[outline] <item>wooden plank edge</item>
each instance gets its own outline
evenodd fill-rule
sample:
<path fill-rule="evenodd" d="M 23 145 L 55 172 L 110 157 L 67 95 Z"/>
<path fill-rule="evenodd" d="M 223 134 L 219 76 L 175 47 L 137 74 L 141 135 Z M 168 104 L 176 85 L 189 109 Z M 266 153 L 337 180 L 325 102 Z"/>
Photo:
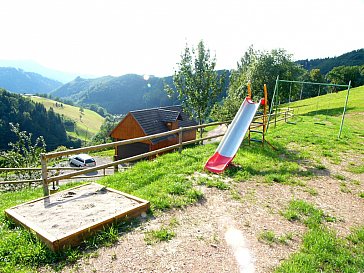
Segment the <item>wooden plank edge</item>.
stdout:
<path fill-rule="evenodd" d="M 149 201 L 147 204 L 143 204 L 133 209 L 108 219 L 101 222 L 95 224 L 87 228 L 78 231 L 58 239 L 57 241 L 53 242 L 52 251 L 58 251 L 64 249 L 65 247 L 78 245 L 86 239 L 90 237 L 105 227 L 117 221 L 119 221 L 127 217 L 132 218 L 138 217 L 144 212 L 146 212 L 149 208 Z"/>
<path fill-rule="evenodd" d="M 8 210 L 5 210 L 6 217 L 7 217 L 12 220 L 17 224 L 23 227 L 28 230 L 34 234 L 51 249 L 54 250 L 53 246 L 53 242 L 57 239 L 56 238 L 55 236 L 49 233 L 35 224 L 34 222 L 30 221 L 21 215 L 15 212 L 16 211 L 11 211 L 11 209 L 6 209 Z"/>

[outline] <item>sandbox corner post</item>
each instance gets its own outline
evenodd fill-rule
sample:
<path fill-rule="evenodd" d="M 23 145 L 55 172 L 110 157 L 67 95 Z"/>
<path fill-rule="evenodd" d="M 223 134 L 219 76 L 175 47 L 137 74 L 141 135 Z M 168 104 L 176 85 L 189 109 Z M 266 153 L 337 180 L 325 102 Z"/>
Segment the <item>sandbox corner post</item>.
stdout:
<path fill-rule="evenodd" d="M 48 178 L 47 164 L 47 160 L 46 155 L 45 153 L 41 153 L 41 160 L 42 178 L 43 190 L 44 196 L 49 196 L 49 191 L 47 178 Z"/>

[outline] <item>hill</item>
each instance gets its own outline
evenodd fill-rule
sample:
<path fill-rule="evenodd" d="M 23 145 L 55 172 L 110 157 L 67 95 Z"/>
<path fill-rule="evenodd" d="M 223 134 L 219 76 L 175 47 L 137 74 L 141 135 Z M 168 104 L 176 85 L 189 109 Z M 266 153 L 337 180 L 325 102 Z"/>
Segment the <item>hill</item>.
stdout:
<path fill-rule="evenodd" d="M 48 93 L 53 90 L 61 86 L 62 83 L 42 76 L 42 75 L 36 73 L 23 71 L 23 70 L 10 67 L 0 67 L 0 87 L 12 92 L 17 93 L 27 93 L 31 94 L 38 93 Z"/>
<path fill-rule="evenodd" d="M 31 100 L 35 102 L 40 103 L 48 110 L 52 108 L 54 112 L 62 116 L 65 120 L 66 130 L 68 134 L 74 137 L 81 138 L 82 140 L 89 139 L 98 132 L 101 126 L 104 121 L 104 118 L 95 112 L 88 109 L 83 109 L 83 113 L 80 119 L 81 112 L 80 111 L 80 107 L 73 106 L 62 103 L 60 103 L 50 99 L 36 96 L 30 96 Z"/>
<path fill-rule="evenodd" d="M 27 71 L 37 73 L 45 77 L 56 80 L 63 83 L 66 83 L 74 79 L 78 76 L 78 74 L 70 73 L 65 72 L 52 69 L 44 66 L 38 63 L 31 60 L 0 60 L 0 67 L 11 67 L 21 69 L 25 71 Z"/>
<path fill-rule="evenodd" d="M 146 77 L 139 75 L 129 74 L 118 77 L 107 76 L 94 79 L 84 79 L 79 77 L 72 81 L 58 88 L 51 93 L 52 96 L 61 98 L 71 100 L 80 105 L 89 105 L 96 104 L 106 109 L 109 113 L 116 114 L 125 114 L 130 111 L 134 110 L 179 104 L 179 102 L 176 96 L 168 97 L 164 89 L 164 84 L 172 85 L 172 76 L 161 78 L 153 76 Z M 226 95 L 226 91 L 228 84 L 228 80 L 223 94 L 221 94 L 220 99 Z M 223 71 L 218 71 L 218 73 L 223 73 Z"/>
<path fill-rule="evenodd" d="M 296 63 L 301 64 L 304 69 L 309 70 L 316 69 L 320 69 L 322 74 L 326 74 L 330 71 L 335 67 L 342 66 L 349 66 L 364 65 L 364 48 L 346 53 L 337 57 L 327 58 L 315 59 L 307 60 L 309 59 L 296 61 Z"/>
<path fill-rule="evenodd" d="M 83 79 L 79 77 L 72 81 L 58 88 L 51 93 L 52 96 L 74 100 L 77 104 L 84 105 L 96 104 L 105 108 L 109 113 L 118 114 L 124 114 L 132 110 L 147 108 L 152 107 L 171 105 L 173 102 L 164 91 L 163 86 L 163 81 L 171 82 L 171 77 L 167 78 L 150 77 L 146 80 L 143 76 L 133 74 L 129 74 L 118 77 L 107 76 L 94 79 Z"/>
<path fill-rule="evenodd" d="M 71 146 L 76 147 L 80 146 L 80 142 L 71 140 L 66 133 L 65 126 L 60 115 L 54 112 L 53 109 L 46 110 L 42 104 L 33 102 L 29 99 L 25 98 L 18 94 L 14 94 L 0 88 L 0 150 L 5 150 L 9 148 L 7 143 L 16 141 L 16 136 L 11 132 L 9 123 L 18 124 L 21 131 L 26 131 L 33 134 L 34 139 L 39 136 L 43 136 L 47 145 L 47 150 L 52 150 L 62 145 L 70 147 Z"/>

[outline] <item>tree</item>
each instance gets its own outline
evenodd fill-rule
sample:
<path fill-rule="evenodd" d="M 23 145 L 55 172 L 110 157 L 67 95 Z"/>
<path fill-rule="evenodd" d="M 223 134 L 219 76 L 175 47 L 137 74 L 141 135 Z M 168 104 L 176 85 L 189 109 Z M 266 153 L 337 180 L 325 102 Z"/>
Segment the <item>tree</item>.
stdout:
<path fill-rule="evenodd" d="M 111 115 L 106 118 L 100 128 L 100 129 L 96 135 L 94 135 L 91 141 L 91 144 L 94 145 L 105 143 L 112 142 L 112 139 L 109 135 L 109 134 L 115 127 L 120 117 L 112 116 Z"/>
<path fill-rule="evenodd" d="M 10 123 L 11 130 L 16 136 L 16 141 L 8 144 L 11 149 L 7 152 L 3 152 L 0 154 L 5 160 L 7 167 L 17 168 L 34 167 L 39 166 L 40 154 L 46 152 L 46 145 L 43 137 L 39 136 L 33 143 L 32 138 L 32 134 L 25 131 L 21 131 L 19 128 L 19 124 L 14 124 Z M 30 171 L 27 173 L 18 173 L 18 176 L 22 176 L 24 177 L 26 174 L 28 179 L 38 178 L 39 174 L 38 175 L 34 172 Z"/>
<path fill-rule="evenodd" d="M 218 95 L 222 92 L 224 84 L 225 76 L 219 76 L 216 70 L 214 70 L 216 65 L 216 57 L 210 55 L 210 50 L 205 48 L 203 41 L 200 41 L 196 49 L 190 49 L 187 44 L 184 51 L 181 55 L 181 60 L 178 64 L 178 69 L 174 72 L 173 81 L 175 91 L 168 86 L 164 87 L 170 96 L 173 92 L 177 92 L 179 101 L 181 101 L 183 109 L 193 118 L 197 119 L 198 123 L 202 124 L 209 116 L 212 108 L 217 99 Z M 202 138 L 202 128 L 200 131 L 200 135 Z"/>
<path fill-rule="evenodd" d="M 84 108 L 82 106 L 79 108 L 80 118 L 81 123 L 82 122 L 82 118 L 84 114 Z"/>
<path fill-rule="evenodd" d="M 294 80 L 298 79 L 303 73 L 305 71 L 292 61 L 292 56 L 282 49 L 275 49 L 270 51 L 270 52 L 254 50 L 252 46 L 251 46 L 241 59 L 236 70 L 232 71 L 230 79 L 230 83 L 227 97 L 223 100 L 222 104 L 215 107 L 213 111 L 213 116 L 215 119 L 224 120 L 232 119 L 235 115 L 247 94 L 247 84 L 250 80 L 252 87 L 254 100 L 263 97 L 263 88 L 264 84 L 267 84 L 268 94 L 268 101 L 270 101 L 272 97 L 276 80 L 278 74 L 281 79 Z M 283 89 L 279 91 L 279 101 L 288 101 L 290 94 L 289 88 Z M 291 90 L 291 96 L 295 95 L 299 92 L 298 85 Z"/>
<path fill-rule="evenodd" d="M 328 80 L 332 83 L 337 84 L 347 84 L 351 79 L 351 85 L 354 87 L 360 86 L 364 84 L 364 65 L 360 66 L 341 66 L 333 68 L 326 76 Z"/>

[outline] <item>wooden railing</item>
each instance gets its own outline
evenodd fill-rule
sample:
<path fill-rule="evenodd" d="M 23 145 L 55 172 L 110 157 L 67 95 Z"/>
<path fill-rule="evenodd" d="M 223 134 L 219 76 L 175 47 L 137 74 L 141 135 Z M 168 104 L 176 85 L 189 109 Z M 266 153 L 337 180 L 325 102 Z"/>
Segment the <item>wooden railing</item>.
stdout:
<path fill-rule="evenodd" d="M 195 126 L 183 127 L 170 131 L 152 135 L 109 143 L 86 147 L 57 152 L 45 153 L 41 154 L 42 177 L 43 191 L 45 196 L 49 195 L 49 191 L 48 184 L 54 182 L 88 173 L 102 169 L 113 167 L 115 171 L 118 171 L 118 165 L 155 155 L 175 149 L 181 150 L 183 146 L 222 136 L 225 134 L 221 134 L 183 142 L 183 132 L 211 126 L 224 124 L 227 122 L 214 122 L 212 123 L 204 124 Z M 170 135 L 178 135 L 178 143 L 174 145 L 127 158 L 119 160 L 113 162 L 92 167 L 65 174 L 49 177 L 48 176 L 48 172 L 47 161 L 54 158 L 93 151 L 110 148 L 115 148 L 119 146 L 140 142 Z"/>
<path fill-rule="evenodd" d="M 18 172 L 16 173 L 23 172 L 41 172 L 42 168 L 33 168 L 27 167 L 29 168 L 0 168 L 0 172 L 2 173 L 6 172 L 6 177 L 4 181 L 0 181 L 0 185 L 13 184 L 24 184 L 28 183 L 29 185 L 39 183 L 43 182 L 41 178 L 37 179 L 19 180 L 7 180 L 7 173 L 12 172 Z M 69 170 L 74 170 L 87 169 L 84 167 L 50 167 L 46 169 L 49 171 L 56 171 L 56 174 L 62 171 Z M 83 178 L 87 178 L 98 177 L 98 176 L 87 177 L 87 176 L 82 177 L 78 176 L 79 177 L 73 177 L 77 179 Z M 106 169 L 103 169 L 103 175 L 100 176 L 106 176 Z"/>
<path fill-rule="evenodd" d="M 223 136 L 225 134 L 220 134 L 183 142 L 183 132 L 217 125 L 228 124 L 232 121 L 226 121 L 224 122 L 214 122 L 200 125 L 185 127 L 181 127 L 177 129 L 157 134 L 109 143 L 55 152 L 45 153 L 41 154 L 41 168 L 0 168 L 0 171 L 41 171 L 41 179 L 16 181 L 1 181 L 0 184 L 42 183 L 43 187 L 43 191 L 45 196 L 49 195 L 49 189 L 48 185 L 53 182 L 57 183 L 62 180 L 72 178 L 86 178 L 79 175 L 90 173 L 94 171 L 103 170 L 105 176 L 105 170 L 112 167 L 116 173 L 118 170 L 118 165 L 159 154 L 168 151 L 176 149 L 181 152 L 183 146 L 188 145 Z M 63 156 L 67 156 L 80 153 L 85 153 L 110 148 L 115 148 L 120 146 L 157 138 L 170 135 L 178 135 L 178 143 L 170 146 L 138 155 L 104 164 L 93 167 L 83 168 L 61 167 L 48 167 L 47 164 L 50 159 L 58 158 Z M 293 109 L 287 108 L 271 114 L 274 118 L 274 122 L 275 124 L 280 121 L 286 121 L 293 116 Z M 74 170 L 76 171 L 64 174 L 57 174 L 52 176 L 48 176 L 48 172 L 53 170 L 59 171 L 62 170 Z M 263 118 L 263 115 L 258 115 L 254 118 L 255 120 Z M 284 117 L 277 118 L 277 117 L 282 116 Z"/>

